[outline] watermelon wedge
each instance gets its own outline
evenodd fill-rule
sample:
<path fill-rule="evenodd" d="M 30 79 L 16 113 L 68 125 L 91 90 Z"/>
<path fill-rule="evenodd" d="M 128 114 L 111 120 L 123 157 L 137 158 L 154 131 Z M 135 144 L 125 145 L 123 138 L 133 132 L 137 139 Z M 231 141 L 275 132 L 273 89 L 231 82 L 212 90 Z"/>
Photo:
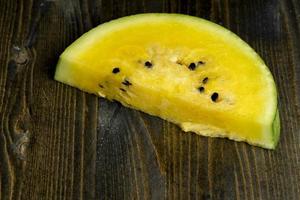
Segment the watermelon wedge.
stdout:
<path fill-rule="evenodd" d="M 224 137 L 238 141 L 244 141 L 251 144 L 270 149 L 274 149 L 279 139 L 280 127 L 279 113 L 277 107 L 277 94 L 275 82 L 268 68 L 263 61 L 252 48 L 233 33 L 222 27 L 206 20 L 200 18 L 178 14 L 139 14 L 118 19 L 102 24 L 83 35 L 66 49 L 61 55 L 56 69 L 55 80 L 108 99 L 119 101 L 125 106 L 133 108 L 164 119 L 177 124 L 185 131 L 190 131 L 200 135 L 215 137 Z"/>

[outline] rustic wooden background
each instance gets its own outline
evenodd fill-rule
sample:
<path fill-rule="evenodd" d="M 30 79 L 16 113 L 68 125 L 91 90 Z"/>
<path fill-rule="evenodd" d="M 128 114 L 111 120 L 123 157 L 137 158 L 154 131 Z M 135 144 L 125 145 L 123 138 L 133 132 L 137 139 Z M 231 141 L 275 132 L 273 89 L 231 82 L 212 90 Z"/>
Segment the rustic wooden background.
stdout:
<path fill-rule="evenodd" d="M 295 200 L 300 198 L 300 0 L 294 0 L 117 0 L 0 0 L 0 199 L 22 199 L 26 200 L 57 199 L 188 199 Z M 56 63 L 61 52 L 84 32 L 104 22 L 127 15 L 145 12 L 169 12 L 184 13 L 209 19 L 228 28 L 246 40 L 264 59 L 275 77 L 279 91 L 282 132 L 280 142 L 276 151 L 271 151 L 223 139 L 214 139 L 184 133 L 175 125 L 143 113 L 125 108 L 116 103 L 109 102 L 54 81 L 53 76 Z"/>

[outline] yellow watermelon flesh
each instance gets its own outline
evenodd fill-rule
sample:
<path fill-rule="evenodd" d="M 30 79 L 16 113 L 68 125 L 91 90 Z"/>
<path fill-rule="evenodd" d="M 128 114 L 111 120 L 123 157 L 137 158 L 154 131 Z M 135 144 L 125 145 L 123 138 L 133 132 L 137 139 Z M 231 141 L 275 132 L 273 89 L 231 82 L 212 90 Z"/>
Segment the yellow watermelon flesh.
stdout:
<path fill-rule="evenodd" d="M 185 131 L 191 131 L 201 135 L 216 137 L 226 137 L 238 141 L 243 141 L 266 148 L 274 149 L 278 141 L 280 129 L 280 123 L 277 105 L 277 91 L 272 75 L 260 57 L 249 46 L 233 33 L 222 27 L 206 20 L 190 16 L 175 14 L 140 14 L 118 19 L 101 25 L 86 33 L 66 49 L 60 57 L 56 70 L 55 79 L 59 81 L 96 95 L 121 102 L 125 106 L 134 108 L 177 124 Z"/>

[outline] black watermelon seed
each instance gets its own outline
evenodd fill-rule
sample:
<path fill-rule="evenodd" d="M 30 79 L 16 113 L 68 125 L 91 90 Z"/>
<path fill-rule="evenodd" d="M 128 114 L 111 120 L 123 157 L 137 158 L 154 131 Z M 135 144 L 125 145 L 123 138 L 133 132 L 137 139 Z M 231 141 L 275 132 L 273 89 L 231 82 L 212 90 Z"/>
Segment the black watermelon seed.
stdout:
<path fill-rule="evenodd" d="M 198 61 L 198 65 L 204 65 L 206 63 L 203 61 Z"/>
<path fill-rule="evenodd" d="M 119 88 L 121 91 L 126 92 L 126 90 L 122 88 Z"/>
<path fill-rule="evenodd" d="M 206 84 L 208 80 L 208 77 L 205 77 L 202 81 L 203 84 Z"/>
<path fill-rule="evenodd" d="M 217 92 L 214 92 L 211 96 L 211 100 L 214 102 L 216 102 L 218 98 L 218 96 L 219 96 Z"/>
<path fill-rule="evenodd" d="M 123 85 L 128 86 L 132 85 L 132 83 L 125 79 L 122 83 Z"/>
<path fill-rule="evenodd" d="M 197 89 L 201 92 L 199 93 L 203 93 L 205 89 L 205 88 L 201 86 L 202 87 L 200 87 Z"/>
<path fill-rule="evenodd" d="M 116 68 L 113 69 L 112 72 L 113 73 L 115 74 L 120 72 L 120 69 L 116 67 Z"/>
<path fill-rule="evenodd" d="M 144 65 L 148 68 L 150 68 L 154 65 L 149 61 L 146 61 Z"/>
<path fill-rule="evenodd" d="M 104 88 L 104 86 L 100 84 L 98 85 L 100 88 Z"/>
<path fill-rule="evenodd" d="M 188 68 L 191 70 L 195 70 L 196 66 L 196 64 L 195 63 L 191 63 Z"/>

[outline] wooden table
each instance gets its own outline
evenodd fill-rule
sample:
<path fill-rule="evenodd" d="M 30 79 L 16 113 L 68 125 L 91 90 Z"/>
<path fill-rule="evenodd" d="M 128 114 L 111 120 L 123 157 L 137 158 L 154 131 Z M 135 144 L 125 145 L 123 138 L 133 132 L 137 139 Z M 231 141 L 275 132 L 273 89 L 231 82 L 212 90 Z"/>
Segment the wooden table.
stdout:
<path fill-rule="evenodd" d="M 207 199 L 296 200 L 300 199 L 300 7 L 299 0 L 185 0 L 60 0 L 0 0 L 0 187 L 1 199 L 88 199 Z M 123 16 L 142 12 L 175 12 L 193 15 L 209 19 L 230 29 L 246 41 L 262 56 L 275 77 L 279 92 L 282 132 L 280 142 L 276 150 L 272 151 L 223 139 L 208 138 L 184 133 L 175 125 L 140 112 L 129 109 L 54 81 L 53 76 L 57 60 L 61 52 L 80 35 L 101 23 Z"/>

